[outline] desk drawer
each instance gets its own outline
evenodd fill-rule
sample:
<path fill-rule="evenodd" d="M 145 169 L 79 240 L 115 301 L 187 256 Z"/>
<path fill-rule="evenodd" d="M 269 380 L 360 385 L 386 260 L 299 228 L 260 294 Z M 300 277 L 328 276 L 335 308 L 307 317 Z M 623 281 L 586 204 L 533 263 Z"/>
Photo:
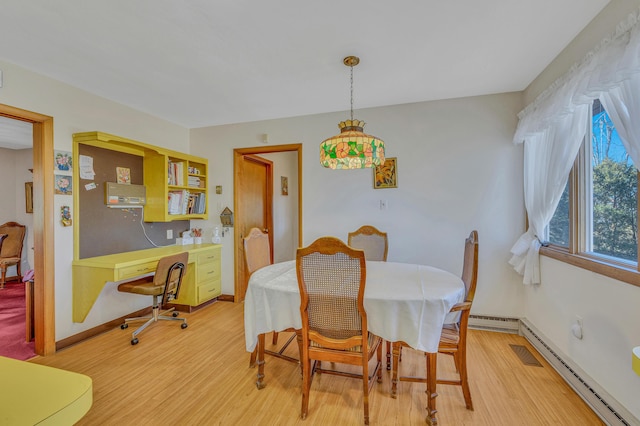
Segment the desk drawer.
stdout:
<path fill-rule="evenodd" d="M 216 263 L 198 264 L 197 269 L 197 281 L 199 285 L 201 285 L 212 281 L 213 280 L 220 280 L 220 266 L 218 262 L 214 262 Z"/>
<path fill-rule="evenodd" d="M 214 281 L 204 284 L 197 286 L 197 304 L 200 304 L 220 295 L 221 293 L 221 280 L 218 279 Z"/>
<path fill-rule="evenodd" d="M 118 269 L 118 280 L 125 280 L 129 278 L 133 278 L 139 276 L 155 272 L 158 261 L 149 262 L 122 268 Z"/>
<path fill-rule="evenodd" d="M 207 250 L 207 251 L 203 253 L 199 253 L 197 256 L 197 262 L 199 265 L 202 264 L 216 262 L 220 260 L 220 251 L 219 249 L 215 249 L 213 250 Z"/>

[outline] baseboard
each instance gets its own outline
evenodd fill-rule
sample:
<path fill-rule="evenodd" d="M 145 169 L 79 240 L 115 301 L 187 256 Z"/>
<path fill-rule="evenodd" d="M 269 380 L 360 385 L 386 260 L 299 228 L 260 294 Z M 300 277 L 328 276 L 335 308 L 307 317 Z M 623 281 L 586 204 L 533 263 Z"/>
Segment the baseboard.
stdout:
<path fill-rule="evenodd" d="M 151 306 L 121 317 L 108 322 L 63 339 L 56 342 L 56 351 L 57 351 L 81 342 L 95 336 L 114 329 L 122 324 L 127 317 L 135 317 L 149 315 L 152 311 Z"/>
<path fill-rule="evenodd" d="M 515 334 L 520 334 L 520 320 L 517 318 L 512 318 L 482 315 L 470 315 L 469 320 L 469 328 L 483 330 L 494 331 Z"/>
<path fill-rule="evenodd" d="M 551 365 L 604 422 L 609 425 L 640 426 L 640 421 L 609 394 L 581 369 L 572 362 L 570 358 L 559 350 L 526 320 L 520 320 L 520 332 Z"/>

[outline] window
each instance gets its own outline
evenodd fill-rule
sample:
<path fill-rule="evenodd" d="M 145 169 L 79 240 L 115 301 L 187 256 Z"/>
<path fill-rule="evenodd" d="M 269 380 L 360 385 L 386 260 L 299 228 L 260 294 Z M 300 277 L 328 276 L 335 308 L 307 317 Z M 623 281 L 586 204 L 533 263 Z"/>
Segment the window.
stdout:
<path fill-rule="evenodd" d="M 541 253 L 553 256 L 553 251 L 565 252 L 561 259 L 601 272 L 597 267 L 589 266 L 589 262 L 614 268 L 638 271 L 638 173 L 619 137 L 614 125 L 599 100 L 594 100 L 591 110 L 590 128 L 573 167 L 563 194 L 547 230 L 547 238 L 551 246 Z M 580 261 L 570 259 L 567 255 L 582 257 Z M 633 280 L 639 280 L 640 276 L 636 276 Z"/>

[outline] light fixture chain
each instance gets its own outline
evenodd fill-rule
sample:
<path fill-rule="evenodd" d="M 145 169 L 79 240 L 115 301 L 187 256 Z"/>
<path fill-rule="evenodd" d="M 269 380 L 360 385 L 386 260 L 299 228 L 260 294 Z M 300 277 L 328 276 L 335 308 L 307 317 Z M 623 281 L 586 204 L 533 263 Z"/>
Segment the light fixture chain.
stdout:
<path fill-rule="evenodd" d="M 351 101 L 350 105 L 351 119 L 352 123 L 353 121 L 353 65 L 351 65 L 350 68 L 350 75 L 351 73 L 350 80 L 350 91 Z"/>

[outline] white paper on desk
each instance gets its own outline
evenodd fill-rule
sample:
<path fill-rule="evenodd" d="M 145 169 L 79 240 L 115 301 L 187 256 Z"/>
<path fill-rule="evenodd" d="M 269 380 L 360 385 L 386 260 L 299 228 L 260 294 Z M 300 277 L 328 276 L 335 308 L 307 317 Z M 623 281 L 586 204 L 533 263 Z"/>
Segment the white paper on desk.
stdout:
<path fill-rule="evenodd" d="M 93 158 L 89 156 L 83 155 L 79 155 L 79 170 L 81 179 L 85 179 L 94 180 L 95 174 L 93 167 Z"/>

